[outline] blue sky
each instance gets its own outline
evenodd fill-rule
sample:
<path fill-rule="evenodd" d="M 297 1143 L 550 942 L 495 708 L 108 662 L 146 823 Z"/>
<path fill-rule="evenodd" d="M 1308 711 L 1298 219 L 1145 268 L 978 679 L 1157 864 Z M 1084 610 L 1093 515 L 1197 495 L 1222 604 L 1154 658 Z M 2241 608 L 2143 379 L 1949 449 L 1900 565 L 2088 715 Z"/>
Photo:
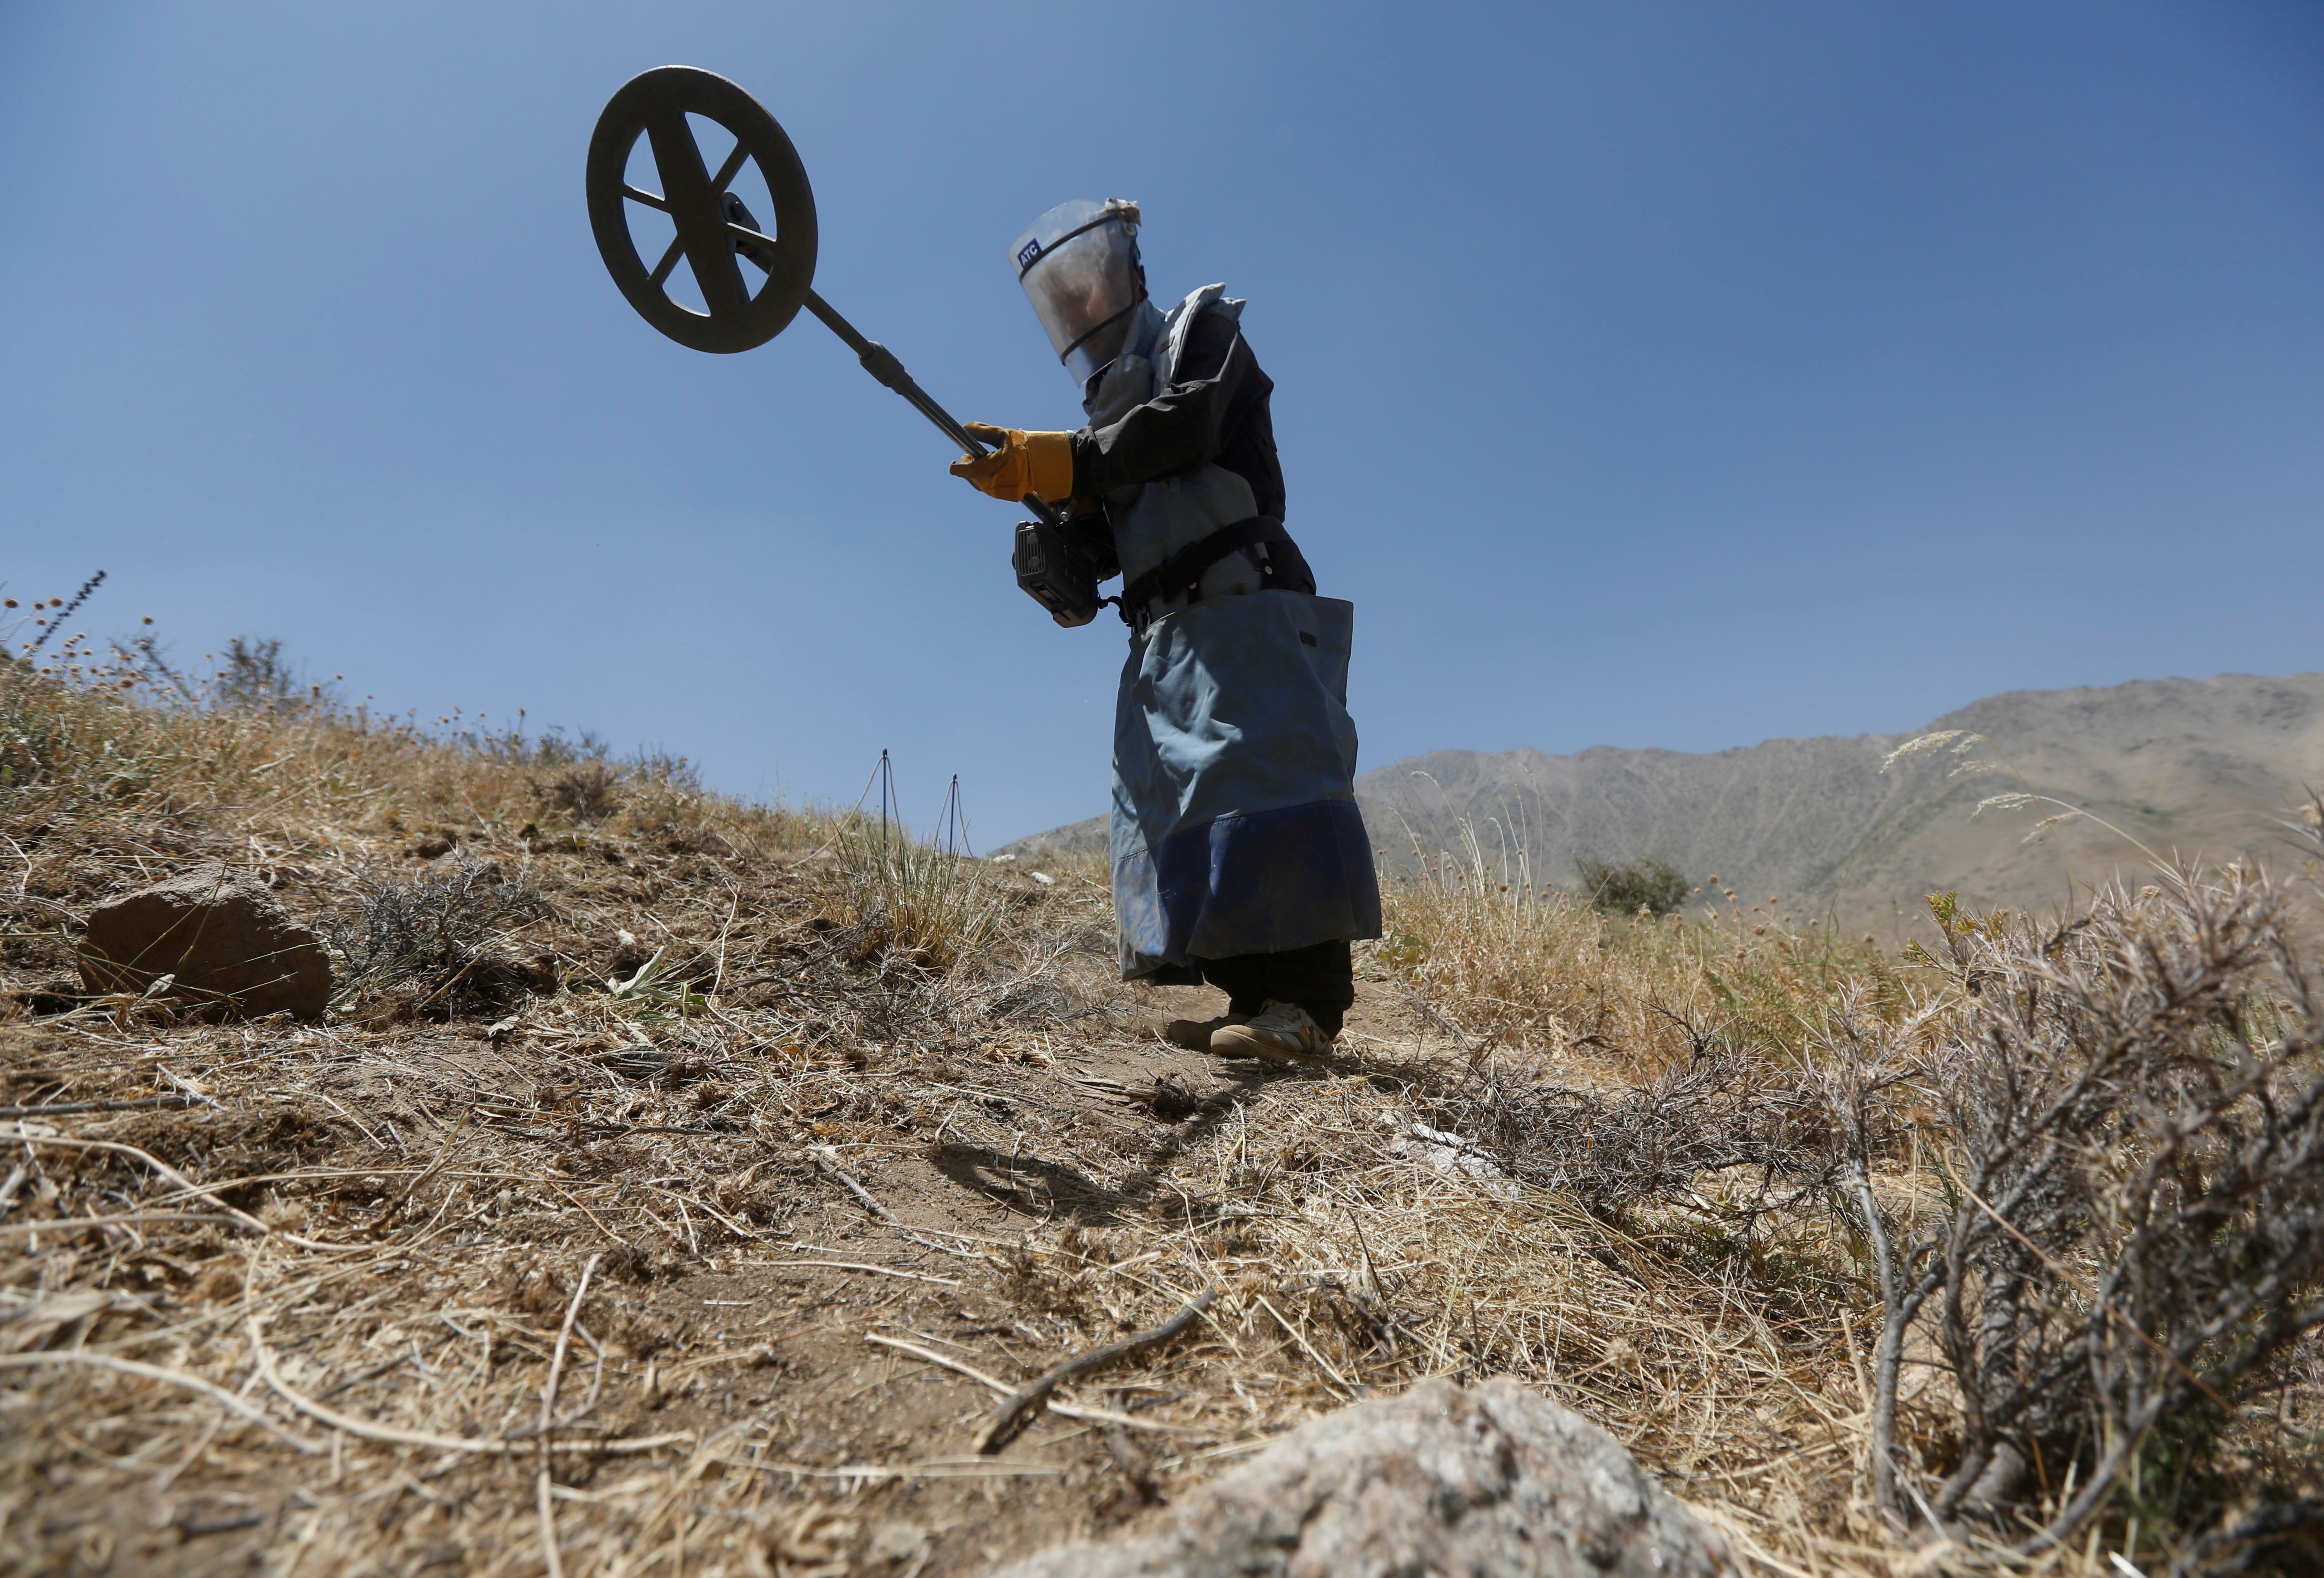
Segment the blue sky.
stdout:
<path fill-rule="evenodd" d="M 755 353 L 710 357 L 664 341 L 621 301 L 595 255 L 582 200 L 582 160 L 598 108 L 636 70 L 677 60 L 735 78 L 781 120 L 807 163 L 821 218 L 817 288 L 963 417 L 1068 427 L 1079 414 L 1002 255 L 1029 217 L 1069 196 L 1139 199 L 1157 295 L 1223 280 L 1271 376 L 1293 528 L 1328 592 L 1358 606 L 1351 699 L 1369 767 L 1433 748 L 1730 747 L 1772 737 L 1904 729 L 1985 693 L 2176 675 L 2318 670 L 2324 529 L 2324 9 L 2306 4 L 1370 5 L 43 5 L 0 0 L 0 570 L 16 596 L 67 592 L 97 566 L 111 576 L 78 626 L 111 635 L 150 613 L 183 658 L 250 633 L 392 709 L 514 715 L 692 756 L 715 784 L 746 795 L 853 801 L 881 748 L 893 750 L 908 814 L 927 822 L 958 772 L 979 848 L 1102 809 L 1120 627 L 1057 630 L 1010 579 L 1010 511 L 945 474 L 948 446 L 807 317 Z"/>

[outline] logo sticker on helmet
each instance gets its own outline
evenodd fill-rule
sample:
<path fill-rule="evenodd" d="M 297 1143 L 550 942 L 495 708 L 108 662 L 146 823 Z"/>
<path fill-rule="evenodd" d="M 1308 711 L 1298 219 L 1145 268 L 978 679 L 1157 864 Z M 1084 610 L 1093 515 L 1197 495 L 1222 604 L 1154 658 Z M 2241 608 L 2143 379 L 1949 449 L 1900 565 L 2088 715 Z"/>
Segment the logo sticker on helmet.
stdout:
<path fill-rule="evenodd" d="M 1030 265 L 1041 253 L 1042 248 L 1038 240 L 1035 239 L 1028 242 L 1019 252 L 1016 260 L 1020 271 Z"/>

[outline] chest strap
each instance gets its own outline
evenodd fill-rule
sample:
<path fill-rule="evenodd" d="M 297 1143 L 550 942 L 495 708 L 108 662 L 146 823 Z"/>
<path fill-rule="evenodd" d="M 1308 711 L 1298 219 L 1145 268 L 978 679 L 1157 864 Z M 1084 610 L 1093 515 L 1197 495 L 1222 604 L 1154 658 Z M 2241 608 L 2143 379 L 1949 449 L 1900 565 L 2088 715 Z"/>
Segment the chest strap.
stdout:
<path fill-rule="evenodd" d="M 1257 515 L 1220 528 L 1185 546 L 1124 586 L 1120 602 L 1125 622 L 1142 627 L 1145 609 L 1155 599 L 1185 591 L 1197 594 L 1202 577 L 1213 565 L 1235 552 L 1263 543 L 1289 545 L 1292 540 L 1278 519 Z"/>

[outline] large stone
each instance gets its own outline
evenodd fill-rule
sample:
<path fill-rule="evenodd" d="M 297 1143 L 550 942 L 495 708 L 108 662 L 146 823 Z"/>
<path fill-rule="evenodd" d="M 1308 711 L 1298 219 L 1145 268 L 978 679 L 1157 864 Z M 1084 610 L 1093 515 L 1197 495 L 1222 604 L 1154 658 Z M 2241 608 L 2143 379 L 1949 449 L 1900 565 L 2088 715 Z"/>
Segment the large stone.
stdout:
<path fill-rule="evenodd" d="M 314 932 L 292 921 L 261 878 L 209 862 L 109 900 L 92 911 L 78 959 L 84 987 L 91 993 L 146 993 L 164 974 L 175 977 L 167 995 L 210 1017 L 257 1016 L 284 1012 L 304 1018 L 320 1017 L 330 997 L 332 980 L 329 957 Z"/>
<path fill-rule="evenodd" d="M 1718 1536 L 1659 1489 L 1613 1437 L 1590 1421 L 1503 1377 L 1467 1390 L 1440 1379 L 1423 1381 L 1398 1398 L 1364 1401 L 1307 1422 L 1244 1465 L 1194 1492 L 1152 1533 L 1116 1543 L 1063 1546 L 1002 1567 L 991 1578 L 1724 1578 L 1742 1571 Z"/>

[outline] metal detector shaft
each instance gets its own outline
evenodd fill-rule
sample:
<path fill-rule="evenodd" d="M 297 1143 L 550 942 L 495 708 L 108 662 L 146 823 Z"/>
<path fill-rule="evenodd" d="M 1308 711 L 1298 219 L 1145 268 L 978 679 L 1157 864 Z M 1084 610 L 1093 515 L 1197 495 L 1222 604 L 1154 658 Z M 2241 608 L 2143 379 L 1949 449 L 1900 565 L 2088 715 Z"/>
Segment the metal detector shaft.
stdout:
<path fill-rule="evenodd" d="M 989 452 L 909 376 L 899 359 L 881 344 L 868 339 L 809 287 L 804 293 L 804 305 L 856 353 L 862 365 L 881 384 L 897 392 L 970 455 L 982 458 Z M 737 239 L 739 251 L 763 269 L 756 250 L 763 247 L 771 257 L 778 243 L 755 230 L 729 219 L 725 226 Z M 1058 516 L 1037 496 L 1028 494 L 1020 501 L 1046 524 L 1060 524 Z"/>
<path fill-rule="evenodd" d="M 986 446 L 974 438 L 909 376 L 899 359 L 882 344 L 867 339 L 811 288 L 805 296 L 805 306 L 857 354 L 861 364 L 881 384 L 897 392 L 970 455 L 982 458 L 988 452 Z M 1058 518 L 1047 504 L 1030 493 L 1020 501 L 1045 523 L 1056 524 Z"/>
<path fill-rule="evenodd" d="M 861 363 L 878 381 L 899 394 L 970 454 L 981 457 L 987 453 L 986 447 L 973 437 L 909 376 L 897 357 L 879 343 L 868 340 L 811 288 L 806 294 L 805 306 L 858 354 Z"/>
<path fill-rule="evenodd" d="M 856 353 L 862 365 L 880 382 L 902 397 L 970 455 L 981 458 L 988 453 L 987 447 L 975 439 L 909 376 L 898 358 L 879 343 L 869 340 L 810 288 L 805 291 L 804 305 Z M 753 229 L 729 220 L 726 227 L 742 243 L 768 249 L 770 256 L 777 243 Z M 1038 497 L 1028 494 L 1020 501 L 1040 519 L 1048 524 L 1058 524 L 1058 517 Z"/>

